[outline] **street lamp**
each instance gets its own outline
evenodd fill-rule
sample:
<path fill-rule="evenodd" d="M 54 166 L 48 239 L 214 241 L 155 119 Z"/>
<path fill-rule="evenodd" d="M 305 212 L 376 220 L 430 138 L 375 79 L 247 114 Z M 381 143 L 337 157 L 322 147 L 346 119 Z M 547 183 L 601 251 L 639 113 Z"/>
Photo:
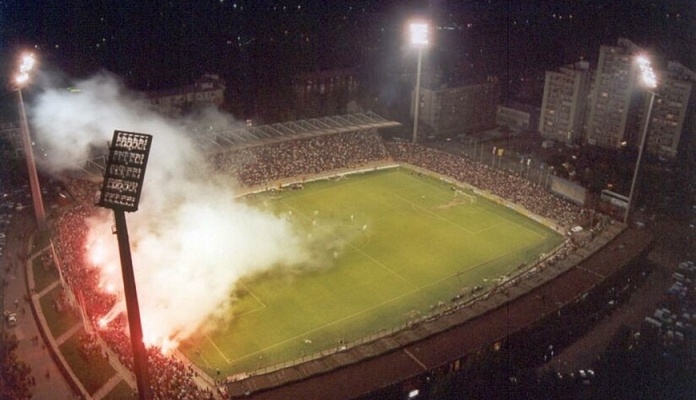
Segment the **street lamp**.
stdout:
<path fill-rule="evenodd" d="M 15 83 L 18 96 L 20 112 L 20 126 L 22 135 L 23 147 L 27 164 L 33 203 L 38 230 L 43 231 L 46 227 L 46 218 L 36 166 L 34 158 L 33 151 L 22 93 L 22 89 L 29 81 L 31 72 L 36 62 L 34 55 L 28 52 L 22 56 L 17 76 L 15 78 Z"/>
<path fill-rule="evenodd" d="M 645 56 L 641 55 L 636 58 L 635 62 L 637 63 L 640 73 L 640 81 L 642 86 L 647 89 L 650 96 L 650 98 L 642 133 L 638 156 L 635 167 L 629 194 L 626 210 L 624 216 L 624 223 L 628 223 L 629 216 L 634 197 L 634 193 L 645 144 L 649 126 L 654 100 L 656 95 L 654 90 L 657 86 L 657 80 L 649 59 Z"/>
<path fill-rule="evenodd" d="M 417 66 L 417 70 L 414 101 L 414 119 L 413 136 L 412 141 L 416 144 L 417 138 L 418 122 L 420 98 L 420 87 L 422 58 L 422 51 L 429 43 L 429 25 L 424 22 L 412 22 L 409 27 L 410 32 L 411 44 L 418 49 Z"/>

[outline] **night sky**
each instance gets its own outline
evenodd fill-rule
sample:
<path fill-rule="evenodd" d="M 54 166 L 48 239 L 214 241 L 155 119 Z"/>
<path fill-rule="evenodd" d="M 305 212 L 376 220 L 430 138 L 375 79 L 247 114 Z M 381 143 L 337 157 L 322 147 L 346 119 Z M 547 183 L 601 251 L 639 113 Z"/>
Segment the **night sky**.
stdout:
<path fill-rule="evenodd" d="M 618 37 L 625 37 L 644 47 L 696 69 L 696 9 L 693 0 L 490 0 L 368 1 L 246 0 L 151 1 L 133 0 L 62 0 L 0 0 L 0 72 L 9 77 L 20 49 L 35 48 L 44 69 L 61 72 L 70 77 L 86 77 L 104 68 L 122 77 L 128 86 L 138 90 L 158 89 L 187 84 L 207 72 L 220 74 L 236 92 L 252 95 L 261 88 L 282 85 L 298 72 L 345 67 L 358 68 L 377 82 L 394 70 L 414 68 L 405 42 L 404 27 L 409 16 L 421 15 L 431 19 L 436 27 L 433 47 L 429 51 L 429 61 L 442 67 L 449 82 L 480 79 L 494 74 L 504 81 L 518 81 L 581 59 L 596 60 L 600 44 L 615 44 Z"/>

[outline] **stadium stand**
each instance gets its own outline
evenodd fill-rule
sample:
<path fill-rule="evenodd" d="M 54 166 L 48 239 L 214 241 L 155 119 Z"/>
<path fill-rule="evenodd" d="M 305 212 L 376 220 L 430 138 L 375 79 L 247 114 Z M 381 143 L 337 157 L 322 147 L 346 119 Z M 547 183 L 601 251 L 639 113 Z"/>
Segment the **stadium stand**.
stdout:
<path fill-rule="evenodd" d="M 522 206 L 533 213 L 549 218 L 566 227 L 571 226 L 581 215 L 581 208 L 522 179 L 481 165 L 458 156 L 410 143 L 384 142 L 373 127 L 354 131 L 317 135 L 304 135 L 292 140 L 265 142 L 256 145 L 234 146 L 212 149 L 209 168 L 212 173 L 234 176 L 244 188 L 288 178 L 303 180 L 307 177 L 336 170 L 355 169 L 385 161 L 410 164 L 445 175 L 487 191 Z M 98 185 L 84 180 L 72 179 L 66 183 L 76 205 L 61 214 L 57 221 L 55 242 L 66 284 L 74 292 L 80 292 L 84 299 L 86 312 L 94 326 L 99 326 L 94 316 L 105 315 L 117 299 L 99 289 L 97 271 L 85 262 L 83 255 L 87 232 L 86 219 L 95 212 L 94 200 Z M 156 398 L 187 399 L 212 398 L 213 394 L 208 388 L 201 388 L 196 383 L 196 370 L 178 358 L 164 355 L 153 349 L 148 355 L 150 366 L 159 373 L 151 382 Z M 129 341 L 125 332 L 126 319 L 122 317 L 105 329 L 97 330 L 100 338 L 85 338 L 85 347 L 97 340 L 102 340 L 114 351 L 125 366 L 132 368 L 133 360 Z M 229 382 L 219 387 L 221 393 L 226 393 L 230 396 L 244 396 L 254 391 L 287 384 L 307 378 L 312 373 L 300 373 L 293 379 L 277 379 L 274 384 L 262 384 L 255 381 L 243 382 Z M 570 257 L 579 247 L 569 242 L 550 262 L 550 266 Z M 403 374 L 416 374 L 422 371 L 422 367 L 409 365 Z M 598 235 L 608 223 L 606 219 L 598 218 Z M 373 385 L 386 385 L 385 381 Z"/>

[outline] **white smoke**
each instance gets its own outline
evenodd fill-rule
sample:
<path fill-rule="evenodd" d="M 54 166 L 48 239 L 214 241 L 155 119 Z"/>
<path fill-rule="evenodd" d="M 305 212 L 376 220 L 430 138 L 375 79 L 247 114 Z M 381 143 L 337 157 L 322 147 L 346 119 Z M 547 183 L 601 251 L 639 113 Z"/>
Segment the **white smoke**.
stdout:
<path fill-rule="evenodd" d="M 67 169 L 89 158 L 95 148 L 104 148 L 116 129 L 153 135 L 152 149 L 145 175 L 144 187 L 138 211 L 127 215 L 127 220 L 144 334 L 147 342 L 161 345 L 170 342 L 174 345 L 201 328 L 214 316 L 227 315 L 232 289 L 240 277 L 280 266 L 305 265 L 312 258 L 310 250 L 286 219 L 258 210 L 235 199 L 234 177 L 212 176 L 204 167 L 204 155 L 197 152 L 182 121 L 163 118 L 149 109 L 144 101 L 126 90 L 118 80 L 105 73 L 74 85 L 79 91 L 68 92 L 64 89 L 46 89 L 31 107 L 33 133 L 48 155 L 43 166 L 55 172 Z M 123 291 L 116 236 L 112 235 L 113 218 L 111 211 L 103 210 L 89 220 L 88 256 L 101 270 L 105 290 Z M 112 315 L 125 309 L 122 295 Z M 218 115 L 218 123 L 230 117 Z M 207 114 L 206 119 L 217 118 L 212 114 Z"/>

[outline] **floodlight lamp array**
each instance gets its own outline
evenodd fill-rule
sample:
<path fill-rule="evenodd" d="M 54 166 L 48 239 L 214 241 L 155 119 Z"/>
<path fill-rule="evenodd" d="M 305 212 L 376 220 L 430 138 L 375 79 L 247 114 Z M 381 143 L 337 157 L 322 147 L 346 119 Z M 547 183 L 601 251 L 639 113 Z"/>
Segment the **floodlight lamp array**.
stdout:
<path fill-rule="evenodd" d="M 111 144 L 109 156 L 105 169 L 99 202 L 97 204 L 102 207 L 131 212 L 137 210 L 152 139 L 152 135 L 120 131 L 115 131 Z"/>
<path fill-rule="evenodd" d="M 644 86 L 649 89 L 653 89 L 657 87 L 657 80 L 649 59 L 645 56 L 638 56 L 636 59 L 640 72 L 641 76 L 641 80 Z"/>
<path fill-rule="evenodd" d="M 421 22 L 414 22 L 410 24 L 411 43 L 418 47 L 426 47 L 429 43 L 429 27 L 427 23 Z"/>
<path fill-rule="evenodd" d="M 19 72 L 15 80 L 18 85 L 22 85 L 28 81 L 30 76 L 30 73 L 34 66 L 36 61 L 35 57 L 32 53 L 28 53 L 23 56 L 19 68 Z"/>

